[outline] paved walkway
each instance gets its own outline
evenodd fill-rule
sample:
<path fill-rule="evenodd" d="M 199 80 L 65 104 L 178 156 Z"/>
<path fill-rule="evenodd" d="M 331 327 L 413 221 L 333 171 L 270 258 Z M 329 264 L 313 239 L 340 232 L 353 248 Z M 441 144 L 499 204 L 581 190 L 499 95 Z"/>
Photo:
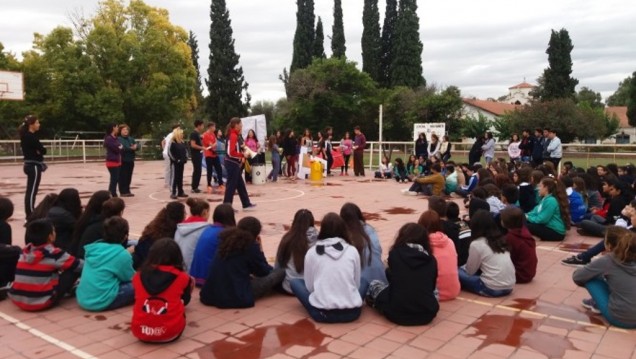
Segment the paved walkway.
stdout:
<path fill-rule="evenodd" d="M 571 269 L 558 262 L 575 250 L 595 243 L 596 239 L 579 237 L 573 229 L 563 243 L 538 243 L 539 264 L 537 276 L 532 283 L 517 286 L 509 297 L 497 299 L 482 298 L 462 291 L 457 300 L 441 303 L 441 311 L 430 326 L 402 327 L 394 325 L 367 307 L 358 321 L 347 324 L 319 324 L 312 321 L 295 298 L 277 295 L 258 301 L 254 308 L 239 310 L 221 310 L 200 305 L 196 292 L 187 310 L 188 325 L 181 340 L 162 346 L 139 343 L 129 332 L 131 307 L 103 313 L 91 313 L 81 310 L 73 300 L 68 300 L 59 307 L 40 313 L 21 312 L 7 300 L 0 302 L 0 358 L 178 358 L 235 358 L 240 359 L 275 358 L 352 358 L 363 359 L 396 358 L 601 358 L 636 359 L 636 333 L 608 327 L 600 317 L 584 310 L 579 304 L 588 293 L 572 284 Z M 247 213 L 239 211 L 237 218 L 252 214 L 262 221 L 264 248 L 268 260 L 272 261 L 279 241 L 298 208 L 310 209 L 318 221 L 328 211 L 338 212 L 343 202 L 352 201 L 359 205 L 380 236 L 385 257 L 399 227 L 406 222 L 415 221 L 428 206 L 424 198 L 403 196 L 398 191 L 406 186 L 392 182 L 371 181 L 368 173 L 365 179 L 350 177 L 329 177 L 324 185 L 312 186 L 300 180 L 293 184 L 286 180 L 247 188 L 258 210 Z M 168 192 L 163 186 L 161 162 L 140 162 L 136 164 L 132 190 L 137 196 L 126 199 L 125 217 L 130 221 L 132 233 L 138 235 L 163 205 L 169 201 Z M 93 191 L 107 188 L 107 169 L 101 164 L 53 164 L 44 175 L 39 196 L 68 187 L 78 188 L 85 203 Z M 22 244 L 24 214 L 22 210 L 25 177 L 20 166 L 0 166 L 0 194 L 11 197 L 17 207 L 13 220 L 14 242 Z M 212 206 L 221 202 L 221 195 L 199 195 L 209 200 Z M 237 196 L 234 207 L 241 207 Z"/>

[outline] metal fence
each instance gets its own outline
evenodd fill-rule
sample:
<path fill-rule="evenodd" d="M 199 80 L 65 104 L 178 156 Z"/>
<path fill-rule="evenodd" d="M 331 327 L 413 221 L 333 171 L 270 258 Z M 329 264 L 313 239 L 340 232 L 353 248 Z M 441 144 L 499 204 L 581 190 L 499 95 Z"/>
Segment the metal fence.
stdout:
<path fill-rule="evenodd" d="M 579 165 L 593 166 L 600 163 L 619 162 L 627 162 L 636 163 L 636 145 L 624 144 L 605 144 L 601 145 L 572 143 L 574 144 L 563 144 L 563 159 L 579 161 Z M 103 145 L 103 140 L 61 139 L 41 141 L 47 149 L 46 162 L 78 162 L 103 161 L 105 157 L 105 149 Z M 414 142 L 382 142 L 382 152 L 380 148 L 380 143 L 376 141 L 368 141 L 365 153 L 365 162 L 368 168 L 376 168 L 383 153 L 391 154 L 392 159 L 399 157 L 406 157 L 414 152 Z M 17 163 L 22 161 L 22 153 L 19 140 L 0 140 L 0 163 Z M 137 153 L 139 159 L 155 159 L 160 158 L 161 146 L 156 140 L 138 140 L 140 147 Z M 453 159 L 464 162 L 472 143 L 452 143 L 452 149 Z M 496 157 L 508 157 L 506 150 L 508 143 L 497 143 Z M 335 141 L 334 146 L 339 145 Z"/>

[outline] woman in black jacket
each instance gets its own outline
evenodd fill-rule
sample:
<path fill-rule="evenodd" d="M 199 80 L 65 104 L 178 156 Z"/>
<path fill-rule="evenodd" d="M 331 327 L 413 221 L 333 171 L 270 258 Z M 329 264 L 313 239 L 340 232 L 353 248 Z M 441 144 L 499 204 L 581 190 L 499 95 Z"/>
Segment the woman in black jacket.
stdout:
<path fill-rule="evenodd" d="M 40 128 L 39 120 L 34 115 L 27 115 L 19 129 L 20 143 L 24 159 L 23 171 L 27 176 L 27 184 L 25 194 L 25 212 L 27 219 L 35 207 L 35 202 L 41 178 L 42 172 L 46 171 L 46 166 L 43 161 L 46 153 L 46 149 L 41 143 L 37 134 Z"/>
<path fill-rule="evenodd" d="M 289 129 L 286 132 L 283 142 L 283 155 L 286 159 L 287 163 L 287 177 L 294 179 L 296 174 L 296 150 L 298 143 L 295 137 L 293 130 Z"/>
<path fill-rule="evenodd" d="M 380 281 L 372 281 L 367 292 L 366 303 L 375 308 L 391 321 L 399 325 L 409 326 L 429 324 L 434 318 L 439 310 L 439 304 L 435 292 L 437 277 L 437 264 L 432 252 L 426 228 L 416 223 L 406 223 L 399 231 L 394 244 L 389 253 L 386 275 L 389 283 L 388 285 Z"/>
<path fill-rule="evenodd" d="M 415 152 L 416 158 L 418 158 L 423 157 L 424 159 L 428 158 L 428 144 L 425 133 L 419 133 L 418 138 L 415 142 Z"/>
<path fill-rule="evenodd" d="M 169 153 L 171 164 L 173 166 L 174 180 L 172 184 L 171 194 L 170 199 L 176 199 L 179 197 L 188 197 L 188 195 L 184 193 L 183 186 L 183 176 L 185 163 L 187 162 L 187 148 L 183 139 L 183 130 L 179 128 L 174 130 L 173 140 L 170 146 Z"/>
<path fill-rule="evenodd" d="M 70 251 L 72 246 L 72 237 L 75 226 L 82 213 L 82 206 L 79 192 L 73 188 L 66 188 L 61 191 L 58 196 L 52 207 L 48 212 L 47 217 L 53 224 L 56 232 L 55 246 L 66 251 Z"/>

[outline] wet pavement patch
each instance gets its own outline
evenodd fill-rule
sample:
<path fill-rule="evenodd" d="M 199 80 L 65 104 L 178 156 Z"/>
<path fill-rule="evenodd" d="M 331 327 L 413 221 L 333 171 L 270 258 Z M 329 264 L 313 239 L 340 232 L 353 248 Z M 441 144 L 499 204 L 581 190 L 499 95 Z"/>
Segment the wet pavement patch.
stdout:
<path fill-rule="evenodd" d="M 416 213 L 416 210 L 411 208 L 401 207 L 391 207 L 393 208 L 385 209 L 384 212 L 391 215 L 406 214 L 412 214 Z"/>

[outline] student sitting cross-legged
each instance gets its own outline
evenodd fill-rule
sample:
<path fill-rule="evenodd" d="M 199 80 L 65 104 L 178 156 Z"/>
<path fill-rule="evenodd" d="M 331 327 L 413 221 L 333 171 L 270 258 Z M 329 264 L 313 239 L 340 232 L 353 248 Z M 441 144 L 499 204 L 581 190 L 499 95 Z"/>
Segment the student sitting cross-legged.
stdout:
<path fill-rule="evenodd" d="M 66 294 L 70 293 L 82 269 L 83 262 L 55 246 L 56 234 L 52 223 L 46 219 L 38 219 L 29 223 L 26 229 L 25 239 L 27 243 L 19 257 L 14 280 L 8 295 L 12 302 L 21 309 L 28 311 L 36 311 L 46 309 L 57 305 Z"/>
<path fill-rule="evenodd" d="M 317 242 L 306 254 L 304 264 L 304 279 L 293 279 L 290 283 L 292 291 L 315 321 L 328 323 L 349 322 L 356 320 L 361 315 L 362 299 L 359 291 L 361 275 L 361 269 L 360 256 L 355 247 L 350 244 L 349 233 L 343 219 L 335 213 L 328 213 L 323 217 Z"/>
<path fill-rule="evenodd" d="M 128 223 L 125 219 L 116 216 L 108 219 L 104 222 L 103 239 L 85 246 L 85 264 L 80 283 L 77 289 L 77 302 L 83 309 L 91 311 L 101 311 L 115 309 L 132 304 L 134 300 L 134 290 L 131 281 L 135 273 L 132 262 L 132 256 L 124 246 L 127 241 L 129 229 Z"/>

